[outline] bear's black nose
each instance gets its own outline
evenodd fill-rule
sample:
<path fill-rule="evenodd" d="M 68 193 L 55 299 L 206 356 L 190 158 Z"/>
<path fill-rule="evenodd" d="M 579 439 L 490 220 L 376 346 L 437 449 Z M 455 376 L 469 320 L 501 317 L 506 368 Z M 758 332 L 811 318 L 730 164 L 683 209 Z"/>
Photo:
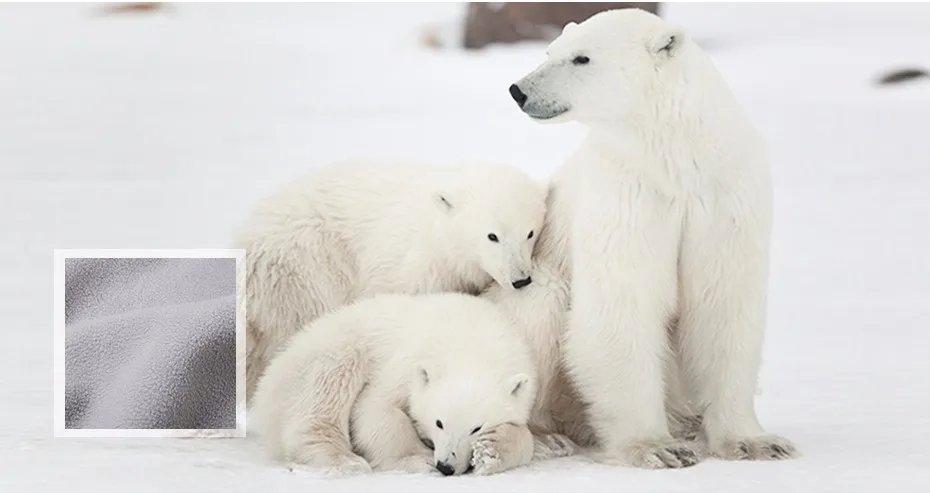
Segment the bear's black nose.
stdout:
<path fill-rule="evenodd" d="M 512 97 L 521 109 L 525 104 L 528 98 L 515 83 L 509 87 L 509 91 Z"/>
<path fill-rule="evenodd" d="M 437 462 L 436 467 L 439 472 L 445 476 L 449 476 L 454 474 L 454 468 L 450 465 L 444 462 Z"/>
<path fill-rule="evenodd" d="M 531 284 L 532 280 L 529 276 L 526 278 L 521 280 L 517 280 L 512 282 L 512 286 L 516 289 L 520 289 L 530 284 Z"/>

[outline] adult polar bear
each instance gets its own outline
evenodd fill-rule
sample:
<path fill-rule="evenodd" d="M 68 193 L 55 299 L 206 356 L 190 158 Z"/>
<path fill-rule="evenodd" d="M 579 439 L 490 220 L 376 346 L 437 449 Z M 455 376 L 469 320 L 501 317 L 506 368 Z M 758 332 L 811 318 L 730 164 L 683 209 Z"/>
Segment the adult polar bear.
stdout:
<path fill-rule="evenodd" d="M 579 25 L 569 24 L 548 48 L 546 62 L 509 88 L 520 109 L 535 120 L 552 123 L 574 120 L 590 128 L 581 149 L 554 175 L 544 234 L 537 247 L 537 259 L 557 265 L 571 279 L 572 311 L 563 349 L 569 371 L 589 409 L 589 417 L 603 449 L 603 460 L 650 468 L 683 467 L 697 463 L 695 443 L 672 437 L 664 407 L 697 410 L 708 450 L 717 457 L 734 460 L 786 459 L 797 453 L 790 441 L 764 432 L 755 415 L 754 400 L 765 326 L 772 191 L 766 147 L 710 60 L 682 30 L 642 10 L 628 9 L 598 13 Z M 680 378 L 678 390 L 663 384 L 668 369 L 673 383 Z"/>
<path fill-rule="evenodd" d="M 547 188 L 513 166 L 490 164 L 446 166 L 407 162 L 357 160 L 332 164 L 286 186 L 261 201 L 235 235 L 234 246 L 246 249 L 247 279 L 247 396 L 250 401 L 259 377 L 271 358 L 289 337 L 318 317 L 358 299 L 386 293 L 416 294 L 452 291 L 477 293 L 493 281 L 518 290 L 530 284 L 531 254 L 543 221 Z"/>

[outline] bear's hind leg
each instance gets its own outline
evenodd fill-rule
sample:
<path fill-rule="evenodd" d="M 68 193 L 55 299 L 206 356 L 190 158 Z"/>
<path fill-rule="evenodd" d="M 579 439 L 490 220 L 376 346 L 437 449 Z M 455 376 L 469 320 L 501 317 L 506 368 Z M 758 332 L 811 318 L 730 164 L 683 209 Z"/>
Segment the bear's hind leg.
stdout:
<path fill-rule="evenodd" d="M 740 196 L 723 197 L 705 201 L 701 208 L 690 212 L 683 240 L 680 264 L 681 310 L 679 325 L 683 369 L 702 415 L 704 435 L 711 454 L 727 460 L 776 460 L 797 456 L 795 446 L 786 439 L 765 433 L 757 418 L 754 407 L 755 394 L 761 359 L 766 317 L 766 294 L 768 270 L 768 231 L 766 214 L 740 202 Z"/>
<path fill-rule="evenodd" d="M 424 445 L 409 416 L 399 407 L 395 405 L 393 397 L 377 391 L 375 386 L 368 386 L 360 395 L 352 412 L 352 442 L 356 450 L 369 460 L 375 471 L 392 471 L 419 474 L 439 473 L 434 466 L 433 452 Z"/>
<path fill-rule="evenodd" d="M 314 450 L 313 446 L 302 450 L 301 455 L 292 462 L 287 463 L 287 467 L 293 471 L 305 471 L 315 475 L 320 475 L 324 477 L 344 477 L 371 473 L 372 469 L 369 463 L 362 457 L 350 452 L 334 450 L 321 444 Z M 313 462 L 313 466 L 306 465 Z"/>
<path fill-rule="evenodd" d="M 337 357 L 318 356 L 304 371 L 308 377 L 300 382 L 299 392 L 303 393 L 299 398 L 279 404 L 295 407 L 304 407 L 306 411 L 284 422 L 284 458 L 290 468 L 316 472 L 328 477 L 352 475 L 371 472 L 371 467 L 366 460 L 353 451 L 350 436 L 350 416 L 352 407 L 365 383 L 365 368 L 363 355 L 354 349 Z"/>

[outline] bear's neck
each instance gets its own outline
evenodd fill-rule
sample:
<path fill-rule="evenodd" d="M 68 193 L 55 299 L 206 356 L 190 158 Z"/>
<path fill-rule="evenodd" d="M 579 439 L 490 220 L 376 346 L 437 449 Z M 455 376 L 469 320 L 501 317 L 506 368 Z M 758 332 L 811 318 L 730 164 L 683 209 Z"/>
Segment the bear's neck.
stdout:
<path fill-rule="evenodd" d="M 663 169 L 656 169 L 657 162 L 666 164 L 668 173 L 678 174 L 682 166 L 691 167 L 708 165 L 702 158 L 708 147 L 738 149 L 757 136 L 725 82 L 713 66 L 698 60 L 696 64 L 681 71 L 666 85 L 653 88 L 654 97 L 645 98 L 656 102 L 613 120 L 597 122 L 589 126 L 588 148 L 602 150 L 605 156 L 620 157 L 625 166 L 651 168 L 643 171 L 650 174 L 661 173 Z"/>

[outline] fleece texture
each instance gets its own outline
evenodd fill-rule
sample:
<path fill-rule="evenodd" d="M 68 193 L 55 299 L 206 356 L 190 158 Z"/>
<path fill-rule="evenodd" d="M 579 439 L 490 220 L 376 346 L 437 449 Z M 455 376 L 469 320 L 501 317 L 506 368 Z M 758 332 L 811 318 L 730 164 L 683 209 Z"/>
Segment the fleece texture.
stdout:
<path fill-rule="evenodd" d="M 235 331 L 236 273 L 235 259 L 147 259 L 96 258 L 98 259 L 66 259 L 65 318 L 66 329 L 65 394 L 66 428 L 103 429 L 235 429 L 236 349 Z"/>

